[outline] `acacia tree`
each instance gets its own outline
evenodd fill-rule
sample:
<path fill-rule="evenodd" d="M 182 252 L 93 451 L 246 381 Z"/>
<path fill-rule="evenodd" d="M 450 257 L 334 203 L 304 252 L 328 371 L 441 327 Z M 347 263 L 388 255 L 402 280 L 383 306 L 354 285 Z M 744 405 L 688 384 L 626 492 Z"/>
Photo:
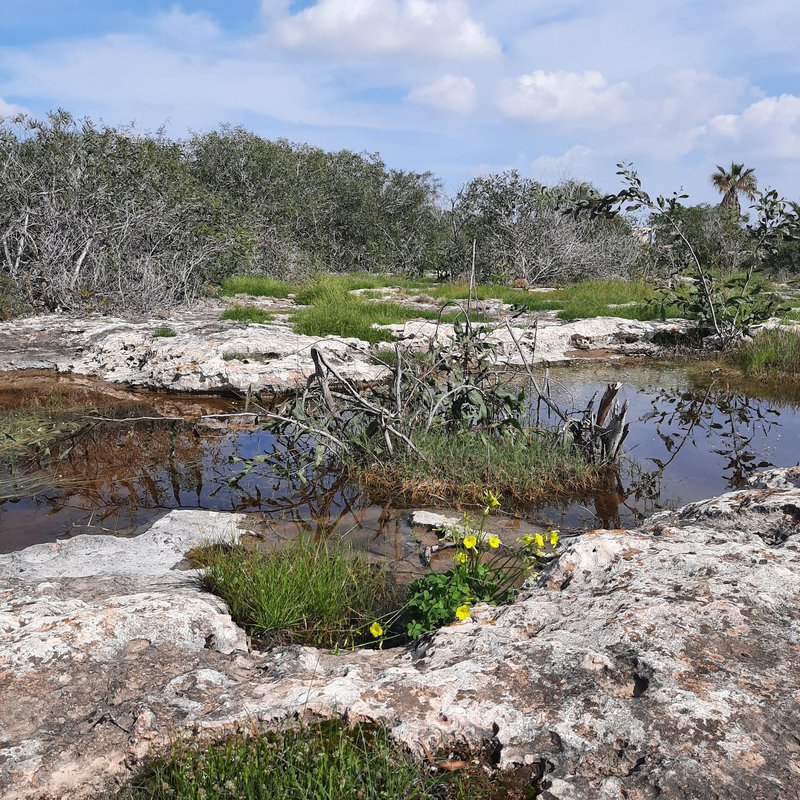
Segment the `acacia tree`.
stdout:
<path fill-rule="evenodd" d="M 739 194 L 744 194 L 751 202 L 756 200 L 758 188 L 754 168 L 745 169 L 744 164 L 732 163 L 729 171 L 718 165 L 716 170 L 711 177 L 711 182 L 720 192 L 723 196 L 720 204 L 722 208 L 730 209 L 735 215 L 737 220 L 741 215 L 741 208 L 739 200 Z"/>

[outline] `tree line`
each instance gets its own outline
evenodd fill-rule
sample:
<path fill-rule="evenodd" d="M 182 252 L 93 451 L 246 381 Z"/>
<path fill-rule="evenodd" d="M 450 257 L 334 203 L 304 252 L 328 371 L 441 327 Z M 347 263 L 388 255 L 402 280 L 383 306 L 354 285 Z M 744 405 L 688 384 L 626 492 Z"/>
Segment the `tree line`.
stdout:
<path fill-rule="evenodd" d="M 228 126 L 175 141 L 162 130 L 145 136 L 131 127 L 105 125 L 57 111 L 40 120 L 22 115 L 0 121 L 0 282 L 0 315 L 7 315 L 14 300 L 34 309 L 89 309 L 101 311 L 139 311 L 189 301 L 229 274 L 254 273 L 299 280 L 317 271 L 379 271 L 415 276 L 434 271 L 442 277 L 459 278 L 474 270 L 477 280 L 561 283 L 592 277 L 627 277 L 653 269 L 655 262 L 646 243 L 632 233 L 632 220 L 622 215 L 611 219 L 568 216 L 563 209 L 597 192 L 588 184 L 566 180 L 551 188 L 511 171 L 473 178 L 452 198 L 444 198 L 440 181 L 431 173 L 391 169 L 375 154 L 325 150 L 281 139 L 267 140 L 242 128 Z M 730 226 L 720 236 L 736 234 Z"/>

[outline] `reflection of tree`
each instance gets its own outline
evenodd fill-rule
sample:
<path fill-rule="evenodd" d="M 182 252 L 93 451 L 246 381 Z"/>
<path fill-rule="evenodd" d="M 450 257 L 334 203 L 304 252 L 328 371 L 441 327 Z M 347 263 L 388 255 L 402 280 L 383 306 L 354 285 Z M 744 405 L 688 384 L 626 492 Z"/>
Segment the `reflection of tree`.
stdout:
<path fill-rule="evenodd" d="M 703 391 L 657 388 L 652 396 L 651 409 L 640 417 L 638 424 L 651 425 L 666 451 L 664 458 L 650 457 L 656 468 L 651 471 L 635 461 L 628 463 L 626 477 L 627 489 L 623 489 L 623 481 L 619 478 L 595 498 L 596 511 L 602 525 L 616 527 L 621 524 L 621 511 L 624 507 L 637 519 L 665 506 L 662 500 L 662 477 L 686 446 L 704 448 L 726 460 L 721 473 L 731 488 L 742 485 L 756 469 L 771 466 L 771 462 L 760 460 L 754 440 L 760 435 L 767 438 L 774 426 L 778 425 L 779 410 L 765 404 L 762 400 L 722 389 L 715 389 L 713 384 Z"/>
<path fill-rule="evenodd" d="M 640 421 L 652 423 L 669 456 L 666 461 L 656 458 L 651 459 L 662 473 L 687 443 L 699 448 L 701 436 L 712 444 L 709 451 L 727 460 L 722 472 L 730 487 L 738 487 L 758 468 L 771 466 L 770 462 L 757 460 L 759 456 L 752 443 L 758 434 L 768 437 L 773 427 L 779 424 L 780 411 L 767 405 L 762 400 L 726 390 L 715 390 L 713 383 L 702 395 L 696 391 L 657 390 L 652 402 L 652 410 L 642 417 Z"/>

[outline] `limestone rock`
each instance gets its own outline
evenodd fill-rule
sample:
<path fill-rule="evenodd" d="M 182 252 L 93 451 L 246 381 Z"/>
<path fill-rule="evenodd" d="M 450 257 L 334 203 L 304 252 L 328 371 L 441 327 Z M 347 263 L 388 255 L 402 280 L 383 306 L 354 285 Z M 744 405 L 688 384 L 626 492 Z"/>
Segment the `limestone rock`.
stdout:
<path fill-rule="evenodd" d="M 418 753 L 421 745 L 493 741 L 501 768 L 531 764 L 543 775 L 545 799 L 775 800 L 792 796 L 800 782 L 800 487 L 800 470 L 762 474 L 757 485 L 651 518 L 639 531 L 595 531 L 571 541 L 563 554 L 511 606 L 475 606 L 471 619 L 443 629 L 405 649 L 334 654 L 303 647 L 285 647 L 262 653 L 245 653 L 244 640 L 216 600 L 171 569 L 180 550 L 191 543 L 185 528 L 202 529 L 205 520 L 166 516 L 151 533 L 152 542 L 112 559 L 96 558 L 97 578 L 78 565 L 87 545 L 38 546 L 0 560 L 0 798 L 87 798 L 128 774 L 146 753 L 180 731 L 213 734 L 256 719 L 270 725 L 296 713 L 382 722 Z M 158 564 L 151 569 L 139 562 L 150 557 Z"/>

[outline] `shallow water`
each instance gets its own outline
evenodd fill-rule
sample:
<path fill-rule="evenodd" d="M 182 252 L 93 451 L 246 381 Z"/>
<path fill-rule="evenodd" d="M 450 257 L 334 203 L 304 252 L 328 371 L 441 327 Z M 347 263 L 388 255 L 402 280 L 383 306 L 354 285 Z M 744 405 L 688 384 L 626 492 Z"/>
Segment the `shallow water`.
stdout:
<path fill-rule="evenodd" d="M 264 513 L 256 527 L 275 543 L 303 532 L 319 538 L 338 532 L 377 558 L 409 562 L 416 545 L 404 511 L 373 506 L 351 485 L 337 485 L 331 476 L 310 483 L 282 474 L 267 462 L 237 483 L 232 481 L 242 470 L 237 458 L 248 458 L 271 450 L 276 443 L 271 433 L 242 427 L 241 420 L 198 422 L 200 415 L 239 411 L 242 407 L 232 400 L 136 392 L 42 376 L 21 386 L 18 379 L 0 376 L 0 410 L 38 401 L 49 392 L 66 393 L 71 401 L 93 404 L 95 416 L 122 418 L 168 414 L 190 418 L 171 421 L 97 422 L 90 431 L 76 438 L 63 460 L 47 455 L 15 474 L 29 474 L 35 466 L 51 483 L 35 495 L 0 501 L 0 552 L 79 533 L 135 533 L 171 508 L 193 508 Z M 617 479 L 610 479 L 608 490 L 569 505 L 531 510 L 528 521 L 576 532 L 596 527 L 630 527 L 652 512 L 714 495 L 737 486 L 758 467 L 798 464 L 800 429 L 800 404 L 797 397 L 756 399 L 712 379 L 706 386 L 695 386 L 682 368 L 591 364 L 552 371 L 553 396 L 563 405 L 582 409 L 592 394 L 614 380 L 624 383 L 619 398 L 629 400 L 630 433 L 625 444 L 626 457 Z M 501 528 L 520 525 L 512 520 L 497 520 Z"/>

